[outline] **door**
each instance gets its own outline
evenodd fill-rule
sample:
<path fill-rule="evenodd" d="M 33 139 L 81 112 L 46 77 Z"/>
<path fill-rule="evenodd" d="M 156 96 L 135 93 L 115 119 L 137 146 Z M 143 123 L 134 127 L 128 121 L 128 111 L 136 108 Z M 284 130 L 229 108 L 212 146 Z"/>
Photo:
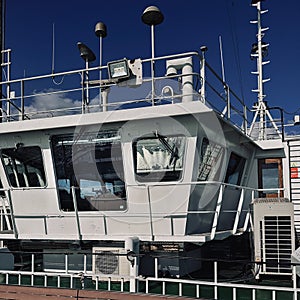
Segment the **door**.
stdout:
<path fill-rule="evenodd" d="M 258 164 L 258 179 L 259 189 L 269 189 L 260 192 L 259 195 L 261 197 L 265 197 L 269 198 L 276 197 L 283 197 L 283 190 L 278 191 L 279 188 L 283 188 L 282 162 L 281 158 L 269 158 L 267 159 L 259 159 Z"/>

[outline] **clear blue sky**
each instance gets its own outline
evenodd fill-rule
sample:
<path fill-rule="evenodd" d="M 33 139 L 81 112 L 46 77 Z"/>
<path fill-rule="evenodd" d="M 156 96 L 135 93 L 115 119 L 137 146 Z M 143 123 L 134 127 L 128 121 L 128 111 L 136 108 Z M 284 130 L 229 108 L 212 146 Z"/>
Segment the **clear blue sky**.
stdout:
<path fill-rule="evenodd" d="M 165 17 L 164 22 L 156 28 L 156 56 L 185 51 L 199 50 L 200 46 L 204 45 L 208 46 L 207 60 L 217 71 L 221 71 L 219 48 L 219 36 L 222 36 L 226 81 L 233 86 L 238 95 L 244 96 L 246 102 L 250 107 L 256 100 L 256 94 L 250 91 L 257 86 L 255 76 L 249 73 L 256 69 L 255 61 L 251 61 L 249 57 L 251 46 L 256 40 L 256 25 L 250 24 L 250 20 L 256 19 L 256 9 L 250 5 L 251 0 L 187 0 L 183 1 L 131 0 L 114 0 L 110 1 L 92 0 L 53 0 L 49 1 L 27 0 L 7 0 L 6 9 L 6 48 L 12 48 L 12 78 L 21 78 L 25 73 L 29 76 L 51 73 L 52 53 L 52 28 L 55 23 L 55 71 L 84 68 L 76 45 L 78 41 L 85 43 L 97 54 L 100 44 L 94 32 L 95 24 L 100 20 L 107 25 L 108 35 L 103 42 L 103 63 L 125 57 L 130 58 L 146 58 L 151 56 L 149 27 L 140 22 L 143 9 L 150 5 L 158 5 Z M 280 106 L 291 113 L 300 107 L 299 87 L 300 83 L 299 63 L 300 53 L 300 0 L 267 0 L 262 2 L 262 7 L 270 11 L 262 17 L 263 27 L 271 27 L 266 33 L 264 40 L 270 44 L 269 55 L 270 64 L 265 67 L 265 77 L 270 77 L 271 81 L 265 84 L 266 99 L 271 106 Z"/>

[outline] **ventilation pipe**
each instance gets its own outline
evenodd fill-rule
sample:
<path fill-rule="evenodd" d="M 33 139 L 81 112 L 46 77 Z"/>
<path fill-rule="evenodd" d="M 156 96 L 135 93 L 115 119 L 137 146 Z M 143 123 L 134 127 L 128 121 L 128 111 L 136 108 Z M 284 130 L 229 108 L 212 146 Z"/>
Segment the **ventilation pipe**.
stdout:
<path fill-rule="evenodd" d="M 130 272 L 130 286 L 129 288 L 130 292 L 137 292 L 137 286 L 135 278 L 138 276 L 138 258 L 139 257 L 135 256 L 139 254 L 139 238 L 137 237 L 129 237 L 125 239 L 125 249 L 127 252 L 127 260 L 131 263 Z"/>
<path fill-rule="evenodd" d="M 192 76 L 193 70 L 192 57 L 186 57 L 184 58 L 177 59 L 171 60 L 166 61 L 167 76 L 177 75 L 179 70 L 180 72 L 181 70 L 182 78 L 182 102 L 189 102 L 193 101 L 193 74 Z"/>

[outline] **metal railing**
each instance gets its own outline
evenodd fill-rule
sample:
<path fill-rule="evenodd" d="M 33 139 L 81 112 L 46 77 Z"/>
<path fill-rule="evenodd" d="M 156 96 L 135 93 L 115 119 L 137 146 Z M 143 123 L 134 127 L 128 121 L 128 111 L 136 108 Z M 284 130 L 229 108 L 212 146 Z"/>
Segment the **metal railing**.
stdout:
<path fill-rule="evenodd" d="M 113 234 L 109 226 L 109 219 L 129 220 L 127 218 L 143 217 L 150 222 L 150 234 L 153 238 L 156 234 L 153 224 L 158 220 L 162 219 L 169 220 L 169 230 L 166 229 L 174 238 L 179 235 L 174 232 L 174 222 L 180 219 L 186 219 L 193 215 L 200 215 L 204 217 L 211 216 L 211 225 L 210 229 L 203 232 L 197 232 L 205 236 L 207 240 L 212 240 L 221 232 L 225 231 L 229 234 L 235 234 L 246 231 L 249 225 L 250 214 L 249 205 L 253 199 L 258 197 L 261 192 L 275 191 L 279 198 L 284 188 L 272 189 L 257 189 L 229 184 L 221 182 L 210 181 L 192 182 L 186 183 L 180 182 L 176 183 L 176 187 L 186 187 L 190 190 L 203 187 L 209 187 L 214 188 L 214 194 L 211 200 L 215 202 L 215 210 L 190 210 L 171 212 L 154 212 L 152 207 L 154 199 L 155 189 L 166 186 L 175 186 L 175 184 L 165 183 L 163 182 L 150 184 L 128 185 L 126 189 L 145 189 L 145 196 L 144 203 L 148 205 L 148 212 L 139 213 L 135 213 L 112 211 L 108 214 L 103 211 L 79 211 L 77 202 L 78 193 L 75 192 L 78 187 L 71 187 L 71 197 L 74 207 L 74 211 L 58 211 L 56 215 L 53 211 L 50 215 L 47 211 L 36 214 L 15 214 L 13 210 L 13 204 L 12 200 L 14 188 L 6 191 L 6 198 L 2 198 L 2 202 L 0 214 L 1 220 L 1 230 L 0 234 L 2 238 L 7 238 L 9 233 L 17 239 L 22 232 L 22 228 L 18 228 L 18 219 L 25 219 L 29 222 L 33 219 L 39 218 L 43 219 L 45 231 L 44 236 L 48 238 L 48 221 L 55 217 L 70 219 L 74 219 L 76 225 L 73 229 L 72 234 L 77 236 L 78 240 L 81 240 L 83 235 L 87 233 L 82 224 L 81 220 L 83 217 L 92 219 L 96 217 L 98 221 L 103 224 L 103 235 Z M 236 203 L 235 207 L 224 209 L 222 207 L 223 201 L 228 191 L 235 194 L 230 194 L 230 201 L 234 195 Z M 218 228 L 220 216 L 230 215 L 233 221 L 225 228 Z M 132 199 L 127 199 L 129 206 Z M 187 236 L 187 239 L 191 239 L 193 235 Z M 102 236 L 99 232 L 98 237 Z M 64 235 L 68 234 L 65 231 Z M 34 233 L 31 237 L 34 238 Z"/>
<path fill-rule="evenodd" d="M 154 105 L 165 103 L 177 103 L 182 101 L 185 96 L 194 101 L 200 101 L 205 103 L 216 111 L 223 117 L 229 120 L 246 133 L 249 126 L 247 115 L 250 111 L 245 104 L 229 86 L 205 60 L 203 56 L 197 52 L 188 52 L 179 54 L 162 56 L 154 58 L 156 69 L 156 77 L 152 79 L 149 71 L 152 59 L 141 59 L 143 72 L 142 84 L 135 85 L 131 82 L 119 82 L 110 79 L 98 80 L 99 72 L 108 77 L 108 66 L 96 67 L 49 74 L 13 80 L 9 78 L 1 83 L 2 87 L 6 92 L 2 99 L 2 113 L 1 118 L 2 122 L 23 120 L 34 118 L 43 118 L 73 114 L 78 114 L 111 110 L 125 108 L 124 104 L 148 103 Z M 183 74 L 166 74 L 166 61 L 191 58 L 193 62 L 193 70 Z M 192 77 L 193 90 L 185 91 L 178 87 L 178 83 L 182 82 L 186 76 Z M 117 85 L 125 90 L 118 94 L 113 88 Z M 126 93 L 126 88 L 130 90 L 130 86 L 135 86 L 134 97 L 132 91 Z M 151 84 L 152 80 L 156 84 L 152 92 Z M 5 67 L 11 68 L 10 61 Z M 100 102 L 102 98 L 107 98 L 107 100 Z M 99 91 L 103 93 L 100 98 Z"/>
<path fill-rule="evenodd" d="M 204 291 L 210 295 L 208 299 L 239 299 L 239 295 L 244 294 L 243 299 L 261 299 L 261 293 L 265 292 L 263 299 L 268 299 L 272 300 L 284 298 L 297 300 L 300 294 L 300 290 L 297 284 L 297 280 L 296 269 L 299 264 L 292 264 L 292 275 L 287 277 L 286 281 L 279 280 L 274 277 L 268 280 L 266 285 L 263 281 L 259 284 L 253 280 L 254 276 L 246 278 L 236 278 L 225 280 L 220 278 L 219 273 L 219 266 L 223 262 L 212 261 L 212 278 L 200 279 L 169 278 L 161 277 L 158 271 L 160 256 L 154 256 L 155 272 L 154 277 L 144 277 L 140 275 L 115 275 L 95 274 L 89 270 L 85 259 L 82 269 L 76 270 L 70 270 L 68 266 L 68 256 L 74 254 L 62 253 L 66 257 L 64 270 L 58 270 L 55 272 L 36 271 L 34 266 L 38 263 L 35 260 L 35 254 L 31 254 L 31 262 L 27 265 L 31 265 L 30 270 L 16 270 L 12 271 L 0 270 L 0 274 L 1 284 L 14 285 L 40 286 L 47 287 L 68 288 L 72 289 L 77 288 L 81 289 L 102 290 L 139 293 L 152 294 L 186 296 L 197 298 L 203 297 Z M 240 261 L 226 261 L 230 265 L 241 263 Z M 128 262 L 130 268 L 137 268 L 137 263 L 133 266 Z M 143 255 L 135 255 L 136 260 Z M 225 291 L 228 296 L 224 296 Z M 254 264 L 254 262 L 247 262 Z"/>

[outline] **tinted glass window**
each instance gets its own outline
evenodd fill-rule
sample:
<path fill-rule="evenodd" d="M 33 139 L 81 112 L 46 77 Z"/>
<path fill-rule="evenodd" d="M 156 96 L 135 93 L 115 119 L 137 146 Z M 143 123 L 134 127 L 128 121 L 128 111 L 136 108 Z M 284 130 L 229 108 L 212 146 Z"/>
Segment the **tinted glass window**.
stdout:
<path fill-rule="evenodd" d="M 122 155 L 120 137 L 117 131 L 104 131 L 99 133 L 87 132 L 76 135 L 61 135 L 52 137 L 52 145 L 61 207 L 62 210 L 69 211 L 74 211 L 74 198 L 77 199 L 75 203 L 79 211 L 104 210 L 126 210 L 126 196 L 124 180 L 123 162 Z"/>
<path fill-rule="evenodd" d="M 137 139 L 133 145 L 135 165 L 135 172 L 137 180 L 143 182 L 177 181 L 181 178 L 183 168 L 184 152 L 186 140 L 184 136 L 166 137 L 158 135 L 154 137 Z"/>
<path fill-rule="evenodd" d="M 1 154 L 3 164 L 11 186 L 16 187 L 44 187 L 46 182 L 42 156 L 41 149 L 36 146 L 27 147 L 21 146 L 13 148 L 2 149 Z"/>
<path fill-rule="evenodd" d="M 202 142 L 201 148 L 200 151 L 200 162 L 198 174 L 198 181 L 210 181 L 217 180 L 220 173 L 222 158 L 223 158 L 224 148 L 218 144 L 210 141 L 206 138 L 204 138 Z"/>
<path fill-rule="evenodd" d="M 225 179 L 225 182 L 228 183 L 236 185 L 240 185 L 243 172 L 245 164 L 246 159 L 234 153 L 231 153 Z"/>

